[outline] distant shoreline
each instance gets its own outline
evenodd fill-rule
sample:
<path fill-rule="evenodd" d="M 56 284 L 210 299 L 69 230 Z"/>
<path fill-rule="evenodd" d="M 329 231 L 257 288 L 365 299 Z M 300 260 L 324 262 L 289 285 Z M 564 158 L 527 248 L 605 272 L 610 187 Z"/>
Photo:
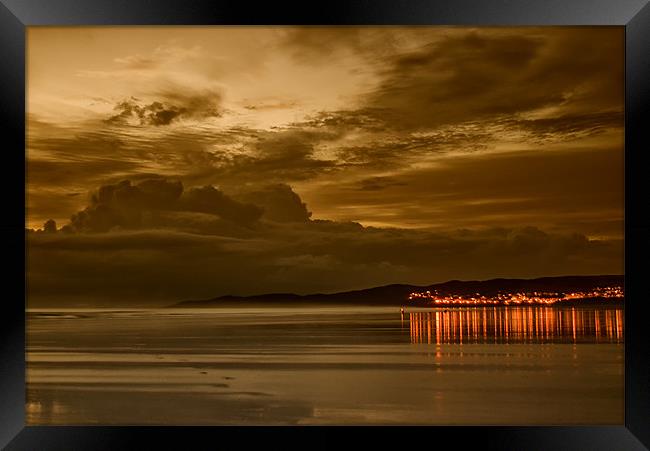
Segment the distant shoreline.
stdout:
<path fill-rule="evenodd" d="M 186 304 L 180 303 L 169 305 L 162 308 L 171 309 L 196 309 L 241 308 L 257 308 L 274 307 L 305 308 L 310 307 L 319 308 L 376 307 L 394 308 L 397 312 L 402 307 L 406 312 L 414 310 L 427 310 L 431 311 L 494 308 L 541 308 L 560 309 L 593 307 L 609 309 L 619 309 L 624 308 L 624 300 L 590 301 L 575 301 L 545 305 L 536 304 L 524 305 L 505 304 L 497 305 L 493 304 L 473 305 L 434 305 L 398 303 L 393 304 L 357 302 L 325 302 L 303 301 L 284 302 L 278 301 L 245 301 L 230 301 L 195 304 Z"/>
<path fill-rule="evenodd" d="M 478 293 L 489 296 L 507 292 L 553 292 L 560 293 L 588 291 L 605 287 L 623 287 L 624 275 L 599 275 L 597 276 L 570 276 L 548 277 L 533 279 L 493 279 L 482 281 L 463 281 L 455 280 L 427 286 L 420 286 L 397 284 L 339 293 L 325 294 L 321 293 L 302 295 L 291 293 L 276 293 L 246 296 L 221 296 L 216 298 L 201 300 L 188 300 L 168 305 L 167 308 L 206 308 L 215 307 L 288 305 L 351 306 L 379 306 L 444 308 L 518 306 L 523 307 L 546 306 L 558 307 L 588 305 L 610 305 L 619 307 L 624 305 L 624 298 L 605 298 L 595 297 L 561 300 L 552 304 L 530 303 L 512 303 L 508 304 L 482 303 L 477 300 L 475 304 L 467 305 L 448 303 L 433 303 L 429 300 L 409 300 L 409 293 L 429 291 L 461 296 L 473 296 Z"/>

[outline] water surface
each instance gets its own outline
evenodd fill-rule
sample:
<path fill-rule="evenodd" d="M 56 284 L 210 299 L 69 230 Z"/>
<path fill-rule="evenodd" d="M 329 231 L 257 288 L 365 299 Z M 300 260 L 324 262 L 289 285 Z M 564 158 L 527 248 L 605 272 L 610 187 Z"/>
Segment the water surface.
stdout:
<path fill-rule="evenodd" d="M 499 307 L 412 309 L 400 314 L 399 308 L 375 307 L 299 307 L 294 306 L 199 309 L 119 310 L 32 310 L 28 312 L 27 421 L 31 424 L 619 424 L 623 422 L 623 310 L 618 308 Z"/>

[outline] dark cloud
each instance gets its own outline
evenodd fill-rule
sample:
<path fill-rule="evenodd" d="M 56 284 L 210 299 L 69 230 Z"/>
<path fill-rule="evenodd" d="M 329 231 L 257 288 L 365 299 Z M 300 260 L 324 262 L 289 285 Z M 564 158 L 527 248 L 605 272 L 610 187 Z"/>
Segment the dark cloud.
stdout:
<path fill-rule="evenodd" d="M 29 208 L 36 212 L 50 216 L 54 215 L 59 218 L 69 216 L 84 200 L 78 198 L 80 193 L 88 192 L 88 186 L 95 186 L 101 181 L 115 178 L 120 179 L 133 176 L 142 170 L 142 165 L 135 162 L 130 158 L 121 158 L 119 154 L 113 151 L 114 156 L 104 155 L 93 155 L 93 151 L 87 153 L 81 158 L 78 154 L 83 152 L 84 147 L 82 138 L 73 145 L 66 147 L 67 151 L 48 150 L 50 157 L 29 157 L 26 164 L 27 190 L 27 200 Z"/>
<path fill-rule="evenodd" d="M 139 119 L 141 125 L 149 124 L 150 125 L 167 125 L 175 118 L 186 111 L 186 109 L 168 105 L 167 107 L 160 102 L 153 102 L 149 104 L 141 105 L 137 103 L 137 99 L 131 99 L 122 101 L 115 105 L 114 109 L 118 112 L 106 120 L 111 123 L 124 122 L 134 117 Z"/>
<path fill-rule="evenodd" d="M 263 101 L 253 104 L 249 103 L 245 103 L 243 107 L 248 110 L 258 111 L 271 110 L 276 110 L 291 109 L 300 105 L 297 101 Z"/>
<path fill-rule="evenodd" d="M 290 124 L 296 128 L 315 128 L 321 130 L 330 130 L 338 134 L 342 134 L 359 129 L 370 131 L 381 131 L 385 129 L 386 125 L 380 117 L 388 110 L 379 108 L 359 108 L 351 110 L 322 111 L 309 116 L 303 121 Z"/>
<path fill-rule="evenodd" d="M 34 119 L 31 115 L 28 125 L 27 162 L 27 200 L 31 224 L 41 223 L 50 217 L 62 222 L 85 205 L 86 200 L 77 195 L 103 184 L 114 184 L 126 179 L 137 181 L 163 174 L 179 178 L 189 186 L 206 185 L 225 179 L 232 163 L 230 156 L 210 147 L 227 148 L 231 146 L 257 142 L 259 132 L 244 128 L 233 128 L 208 134 L 188 128 L 154 128 L 154 134 L 144 133 L 139 126 L 134 127 L 124 124 L 108 124 L 102 121 L 92 120 L 79 125 L 67 127 L 57 126 Z M 248 171 L 233 171 L 232 179 L 236 179 Z M 69 197 L 72 192 L 77 198 Z"/>
<path fill-rule="evenodd" d="M 261 207 L 264 212 L 264 218 L 274 221 L 281 222 L 303 222 L 308 221 L 312 214 L 308 211 L 307 206 L 288 184 L 273 184 L 245 194 L 241 197 L 246 201 Z"/>
<path fill-rule="evenodd" d="M 121 150 L 134 143 L 127 144 L 124 136 L 117 132 L 109 133 L 96 126 L 99 124 L 86 124 L 74 127 L 60 127 L 49 124 L 45 125 L 38 121 L 32 122 L 31 119 L 28 123 L 27 148 L 28 156 L 28 171 L 38 175 L 58 174 L 64 171 L 56 166 L 82 164 L 80 171 L 68 170 L 83 177 L 87 173 L 95 174 L 114 170 L 116 166 L 133 166 L 134 162 L 125 158 L 133 154 L 122 154 Z M 54 178 L 52 182 L 61 181 Z M 111 164 L 112 159 L 116 164 Z"/>
<path fill-rule="evenodd" d="M 171 181 L 160 178 L 143 180 L 134 185 L 128 180 L 100 187 L 98 191 L 92 195 L 90 205 L 72 216 L 69 226 L 73 232 L 107 232 L 116 228 L 129 229 L 139 229 L 146 225 L 152 226 L 152 218 L 158 217 L 157 212 L 164 211 L 205 213 L 241 225 L 246 225 L 256 221 L 261 216 L 262 210 L 252 204 L 239 203 L 212 186 L 192 188 L 184 192 L 181 181 Z"/>
<path fill-rule="evenodd" d="M 120 232 L 104 234 L 32 234 L 28 235 L 29 289 L 31 306 L 43 305 L 49 302 L 87 302 L 91 293 L 93 301 L 111 304 L 159 304 L 183 299 L 204 298 L 228 294 L 241 295 L 274 292 L 331 292 L 394 283 L 426 284 L 451 279 L 483 279 L 493 277 L 529 277 L 566 274 L 622 273 L 622 241 L 592 241 L 579 234 L 551 234 L 535 228 L 519 228 L 456 232 L 444 234 L 411 230 L 364 228 L 358 225 L 313 221 L 272 226 L 256 230 L 248 236 L 231 237 L 182 233 L 168 230 Z"/>
<path fill-rule="evenodd" d="M 43 227 L 43 231 L 46 233 L 55 233 L 57 232 L 57 228 L 56 223 L 54 220 L 50 219 L 45 222 Z"/>
<path fill-rule="evenodd" d="M 403 186 L 407 184 L 405 182 L 397 181 L 389 177 L 373 177 L 364 179 L 359 182 L 359 189 L 365 191 L 379 191 L 383 190 L 392 186 Z"/>
<path fill-rule="evenodd" d="M 261 209 L 251 204 L 247 204 L 236 201 L 231 198 L 212 186 L 204 186 L 206 187 L 194 188 L 187 191 L 181 200 L 181 209 L 187 211 L 192 211 L 217 215 L 224 219 L 240 224 L 248 224 L 257 221 L 260 217 L 262 213 Z"/>
<path fill-rule="evenodd" d="M 365 104 L 383 120 L 387 126 L 406 129 L 422 129 L 453 123 L 492 118 L 526 112 L 550 106 L 561 106 L 565 113 L 622 109 L 623 87 L 622 65 L 623 51 L 623 37 L 620 29 L 591 28 L 579 30 L 558 30 L 555 34 L 533 29 L 528 32 L 499 33 L 475 32 L 445 38 L 413 52 L 396 56 L 385 70 L 379 87 L 370 95 Z M 602 44 L 595 47 L 595 40 Z"/>
<path fill-rule="evenodd" d="M 319 158 L 314 155 L 316 145 L 336 139 L 341 135 L 327 130 L 296 129 L 290 128 L 269 131 L 258 131 L 247 144 L 245 153 L 232 155 L 226 149 L 219 154 L 220 161 L 214 169 L 213 174 L 218 174 L 219 179 L 234 185 L 240 184 L 243 180 L 249 183 L 284 183 L 313 178 L 322 174 L 336 169 L 338 162 Z"/>
<path fill-rule="evenodd" d="M 28 233 L 29 288 L 31 305 L 87 301 L 90 292 L 95 302 L 158 304 L 183 299 L 209 297 L 227 294 L 250 294 L 272 292 L 331 292 L 394 283 L 426 284 L 454 278 L 527 277 L 566 274 L 621 273 L 622 269 L 622 239 L 590 240 L 582 233 L 550 232 L 531 226 L 434 231 L 430 230 L 365 227 L 353 221 L 310 220 L 308 207 L 289 186 L 273 184 L 238 194 L 237 200 L 210 186 L 184 190 L 182 184 L 159 177 L 134 183 L 127 181 L 102 187 L 93 194 L 90 207 L 78 214 L 61 231 L 82 233 Z M 393 189 L 409 188 L 393 179 L 381 178 L 367 181 Z M 483 175 L 495 182 L 501 177 L 487 169 Z M 449 181 L 443 177 L 438 177 L 442 187 Z M 424 178 L 414 183 L 419 187 Z M 474 214 L 466 211 L 464 218 Z"/>
<path fill-rule="evenodd" d="M 480 155 L 450 156 L 436 160 L 436 164 L 428 167 L 401 169 L 386 179 L 365 178 L 323 185 L 313 201 L 323 205 L 339 205 L 339 210 L 328 210 L 328 214 L 341 211 L 339 199 L 345 199 L 345 205 L 356 206 L 345 211 L 345 218 L 366 223 L 397 223 L 402 225 L 446 227 L 470 227 L 530 225 L 566 232 L 573 231 L 591 235 L 622 236 L 623 206 L 623 151 L 617 148 L 599 149 L 579 149 L 543 152 L 537 151 L 519 151 Z M 376 190 L 367 188 L 381 188 L 381 196 Z"/>
<path fill-rule="evenodd" d="M 443 155 L 450 153 L 456 153 L 461 150 L 465 153 L 486 150 L 494 139 L 491 132 L 476 124 L 466 124 L 466 126 L 455 129 L 442 128 L 430 131 L 425 136 L 403 135 L 391 135 L 375 141 L 370 136 L 366 142 L 351 146 L 341 145 L 335 150 L 341 166 L 361 166 L 365 168 L 380 168 L 409 166 L 424 156 Z"/>
<path fill-rule="evenodd" d="M 90 195 L 90 204 L 84 209 L 74 214 L 64 231 L 81 233 L 158 228 L 213 235 L 220 234 L 227 236 L 249 236 L 248 230 L 257 224 L 260 219 L 273 222 L 306 222 L 310 220 L 311 214 L 306 205 L 290 186 L 285 184 L 268 184 L 241 191 L 233 198 L 211 185 L 185 189 L 180 181 L 174 181 L 159 177 L 143 179 L 135 183 L 129 180 L 102 186 Z"/>
<path fill-rule="evenodd" d="M 592 136 L 608 130 L 617 129 L 622 130 L 624 125 L 624 115 L 623 111 L 604 111 L 606 112 L 575 114 L 568 114 L 556 117 L 536 119 L 531 119 L 509 120 L 503 121 L 503 125 L 508 128 L 517 128 L 530 133 L 530 140 L 555 140 L 559 139 L 566 140 Z"/>
<path fill-rule="evenodd" d="M 134 97 L 123 100 L 115 105 L 114 109 L 116 113 L 107 119 L 107 123 L 124 123 L 132 119 L 139 121 L 140 125 L 150 125 L 159 126 L 168 125 L 174 121 L 183 118 L 200 118 L 219 117 L 223 114 L 220 106 L 221 96 L 217 93 L 208 91 L 196 93 L 185 93 L 173 91 L 168 91 L 160 94 L 164 100 L 158 100 L 149 103 L 145 103 Z"/>

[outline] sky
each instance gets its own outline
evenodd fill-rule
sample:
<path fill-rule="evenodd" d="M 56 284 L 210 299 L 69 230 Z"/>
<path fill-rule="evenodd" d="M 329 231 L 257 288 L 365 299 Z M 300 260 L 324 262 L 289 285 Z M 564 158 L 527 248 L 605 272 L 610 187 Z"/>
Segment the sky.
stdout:
<path fill-rule="evenodd" d="M 479 27 L 29 27 L 27 34 L 27 229 L 28 301 L 35 305 L 146 305 L 235 294 L 334 292 L 395 283 L 429 284 L 454 279 L 623 273 L 623 165 L 624 28 L 620 27 Z"/>

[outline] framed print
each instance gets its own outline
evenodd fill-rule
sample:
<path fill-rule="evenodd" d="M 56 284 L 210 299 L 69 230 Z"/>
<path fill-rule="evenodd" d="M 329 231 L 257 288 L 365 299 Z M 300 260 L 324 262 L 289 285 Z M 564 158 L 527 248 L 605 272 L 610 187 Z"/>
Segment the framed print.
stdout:
<path fill-rule="evenodd" d="M 199 1 L 187 2 L 29 1 L 1 0 L 2 124 L 7 137 L 4 230 L 7 257 L 2 348 L 3 380 L 0 443 L 8 449 L 211 449 L 223 440 L 339 446 L 339 432 L 398 439 L 447 441 L 460 448 L 642 450 L 649 447 L 650 369 L 643 286 L 649 228 L 643 158 L 649 88 L 650 7 L 646 1 L 600 2 L 334 2 L 306 7 Z"/>

